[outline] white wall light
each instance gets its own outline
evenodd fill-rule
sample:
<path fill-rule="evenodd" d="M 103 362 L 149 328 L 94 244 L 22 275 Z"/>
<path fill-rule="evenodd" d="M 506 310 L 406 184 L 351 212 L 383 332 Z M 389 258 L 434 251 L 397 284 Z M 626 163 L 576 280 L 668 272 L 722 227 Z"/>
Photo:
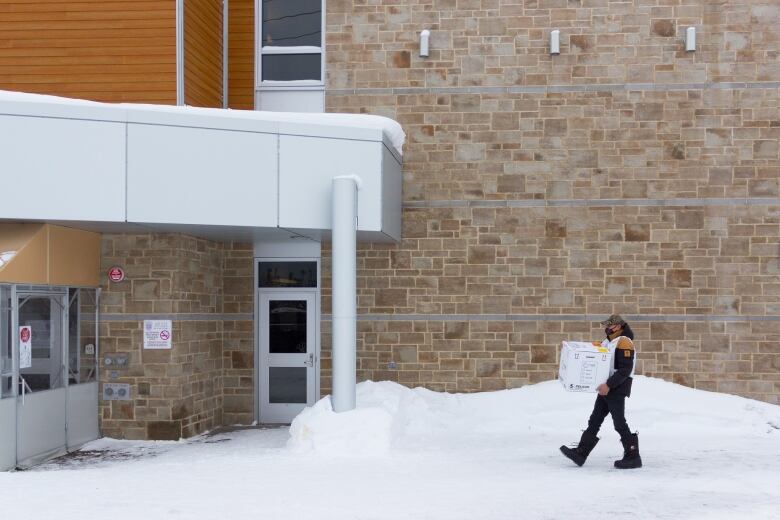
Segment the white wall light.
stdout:
<path fill-rule="evenodd" d="M 550 32 L 550 55 L 560 55 L 560 31 L 556 29 Z"/>
<path fill-rule="evenodd" d="M 420 32 L 420 51 L 419 53 L 420 57 L 429 57 L 429 45 L 430 31 L 426 29 Z"/>
<path fill-rule="evenodd" d="M 685 47 L 686 52 L 694 52 L 696 49 L 696 27 L 688 27 L 686 30 Z"/>

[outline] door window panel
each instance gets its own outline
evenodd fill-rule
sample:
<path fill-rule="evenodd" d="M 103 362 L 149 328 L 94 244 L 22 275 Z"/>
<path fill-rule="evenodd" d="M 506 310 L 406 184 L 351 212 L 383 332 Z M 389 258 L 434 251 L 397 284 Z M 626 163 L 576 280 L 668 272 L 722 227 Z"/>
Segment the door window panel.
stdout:
<path fill-rule="evenodd" d="M 307 353 L 307 300 L 271 300 L 269 304 L 269 353 L 275 354 Z"/>
<path fill-rule="evenodd" d="M 40 391 L 64 387 L 64 379 L 62 375 L 62 314 L 63 310 L 56 296 L 31 296 L 19 298 L 19 326 L 31 326 L 32 362 L 32 367 L 20 368 L 20 373 L 23 380 L 19 384 L 27 384 L 27 391 Z"/>
<path fill-rule="evenodd" d="M 270 403 L 274 404 L 279 403 L 305 404 L 307 401 L 306 397 L 307 393 L 307 369 L 304 367 L 300 368 L 296 367 L 271 367 L 269 370 L 269 391 Z"/>

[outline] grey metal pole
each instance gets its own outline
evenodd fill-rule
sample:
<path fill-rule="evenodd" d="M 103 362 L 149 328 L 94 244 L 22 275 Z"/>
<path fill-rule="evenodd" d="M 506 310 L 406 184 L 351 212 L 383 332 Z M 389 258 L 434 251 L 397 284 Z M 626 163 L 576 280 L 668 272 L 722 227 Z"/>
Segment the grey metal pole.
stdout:
<path fill-rule="evenodd" d="M 334 412 L 342 412 L 352 410 L 356 407 L 356 240 L 357 218 L 357 195 L 360 179 L 355 176 L 342 176 L 333 178 L 332 215 L 332 325 L 333 379 L 332 404 Z"/>

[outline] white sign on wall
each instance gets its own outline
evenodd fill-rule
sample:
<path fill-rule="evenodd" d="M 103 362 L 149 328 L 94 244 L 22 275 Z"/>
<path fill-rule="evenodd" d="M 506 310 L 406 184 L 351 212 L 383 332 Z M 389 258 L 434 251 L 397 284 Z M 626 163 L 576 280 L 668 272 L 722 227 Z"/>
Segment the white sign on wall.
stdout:
<path fill-rule="evenodd" d="M 172 320 L 144 320 L 144 349 L 172 349 Z"/>
<path fill-rule="evenodd" d="M 32 326 L 19 326 L 19 345 L 20 365 L 20 369 L 29 368 L 32 366 Z"/>

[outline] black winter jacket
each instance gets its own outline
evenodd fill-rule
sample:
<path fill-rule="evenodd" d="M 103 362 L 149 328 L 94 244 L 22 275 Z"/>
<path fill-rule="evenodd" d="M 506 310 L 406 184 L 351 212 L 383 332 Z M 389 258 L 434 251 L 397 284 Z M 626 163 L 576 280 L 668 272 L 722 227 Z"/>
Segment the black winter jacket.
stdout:
<path fill-rule="evenodd" d="M 608 379 L 606 383 L 610 389 L 610 393 L 614 392 L 630 397 L 633 378 L 630 376 L 633 369 L 635 357 L 635 350 L 632 341 L 627 337 L 621 337 L 615 350 L 614 363 L 615 372 Z M 629 333 L 633 335 L 629 328 Z M 624 336 L 626 336 L 624 329 Z"/>

